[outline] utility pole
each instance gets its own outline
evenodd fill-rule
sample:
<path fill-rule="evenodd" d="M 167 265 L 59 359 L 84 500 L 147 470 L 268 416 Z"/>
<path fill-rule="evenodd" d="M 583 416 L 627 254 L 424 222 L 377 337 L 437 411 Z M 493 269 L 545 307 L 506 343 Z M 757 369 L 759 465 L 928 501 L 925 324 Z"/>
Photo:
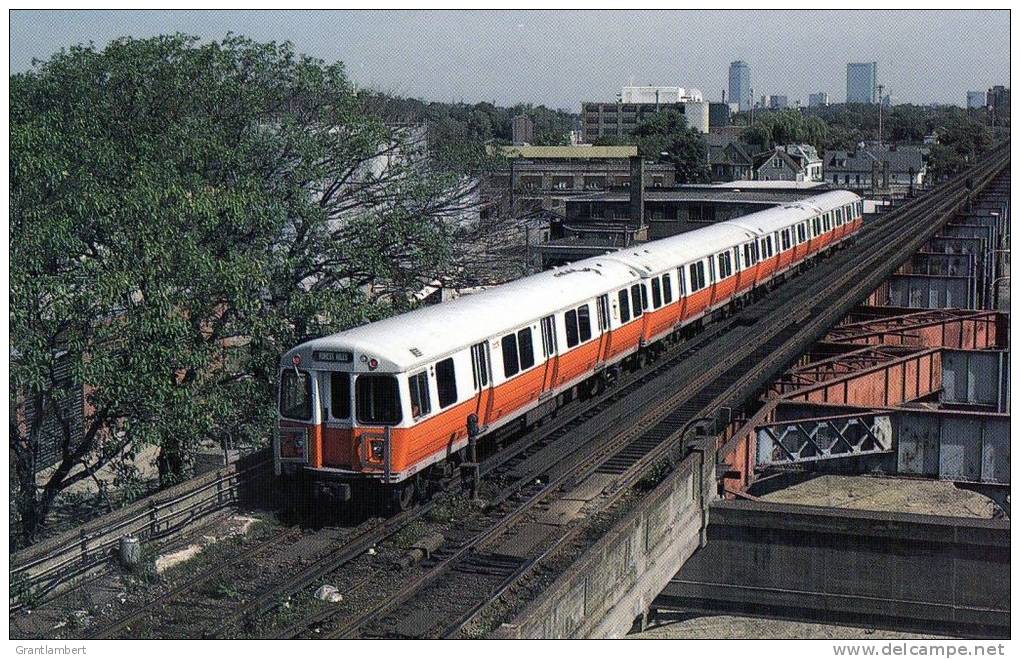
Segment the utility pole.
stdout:
<path fill-rule="evenodd" d="M 749 103 L 750 121 L 750 125 L 753 126 L 754 122 L 754 93 L 753 88 L 749 88 L 749 96 L 750 94 Z"/>
<path fill-rule="evenodd" d="M 881 83 L 877 86 L 878 92 L 879 111 L 878 138 L 878 146 L 881 147 L 883 139 L 882 110 L 883 108 L 883 98 L 882 94 L 884 87 Z"/>

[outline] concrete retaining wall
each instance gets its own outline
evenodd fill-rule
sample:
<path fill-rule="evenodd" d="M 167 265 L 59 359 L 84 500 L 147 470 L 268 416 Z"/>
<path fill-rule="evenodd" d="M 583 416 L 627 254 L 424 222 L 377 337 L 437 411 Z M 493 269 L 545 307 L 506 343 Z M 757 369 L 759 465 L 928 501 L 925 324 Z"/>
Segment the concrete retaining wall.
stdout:
<path fill-rule="evenodd" d="M 688 561 L 656 602 L 657 606 L 720 611 L 750 611 L 760 615 L 786 616 L 955 633 L 991 635 L 1008 634 L 1010 603 L 1010 523 L 1005 520 L 985 520 L 737 501 L 717 501 L 711 505 L 707 544 Z"/>
<path fill-rule="evenodd" d="M 677 567 L 685 562 L 703 542 L 706 519 L 704 512 L 710 499 L 715 496 L 714 452 L 709 445 L 708 453 L 702 446 L 693 452 L 630 513 L 621 520 L 509 624 L 505 624 L 495 635 L 502 638 L 610 638 L 624 635 L 676 572 Z"/>

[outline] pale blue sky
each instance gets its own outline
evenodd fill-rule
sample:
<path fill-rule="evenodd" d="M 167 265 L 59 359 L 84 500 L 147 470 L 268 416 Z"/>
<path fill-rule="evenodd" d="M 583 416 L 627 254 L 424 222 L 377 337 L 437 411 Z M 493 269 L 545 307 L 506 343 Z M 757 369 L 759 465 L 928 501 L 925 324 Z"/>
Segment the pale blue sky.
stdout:
<path fill-rule="evenodd" d="M 530 102 L 578 110 L 582 100 L 612 100 L 621 86 L 630 83 L 699 87 L 708 99 L 717 100 L 726 84 L 729 61 L 742 58 L 751 65 L 754 94 L 783 94 L 806 103 L 808 92 L 827 91 L 834 102 L 844 101 L 847 61 L 878 61 L 879 78 L 898 102 L 964 104 L 967 90 L 984 90 L 995 84 L 1009 85 L 1009 11 L 601 11 L 177 11 L 67 11 L 11 11 L 11 70 L 20 72 L 30 67 L 32 58 L 45 58 L 62 47 L 91 41 L 100 46 L 119 36 L 143 37 L 178 31 L 214 40 L 231 31 L 260 40 L 291 40 L 299 51 L 328 60 L 343 60 L 358 85 L 431 100 L 495 101 L 499 104 Z"/>

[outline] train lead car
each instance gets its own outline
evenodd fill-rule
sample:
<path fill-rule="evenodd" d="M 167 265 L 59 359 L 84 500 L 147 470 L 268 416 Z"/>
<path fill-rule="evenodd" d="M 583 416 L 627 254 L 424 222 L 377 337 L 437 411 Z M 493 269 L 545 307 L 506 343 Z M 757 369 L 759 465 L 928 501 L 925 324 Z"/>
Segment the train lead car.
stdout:
<path fill-rule="evenodd" d="M 371 490 L 387 491 L 399 507 L 408 507 L 436 470 L 446 473 L 460 459 L 473 431 L 478 440 L 527 413 L 533 415 L 555 407 L 557 401 L 591 379 L 660 346 L 664 340 L 700 323 L 778 278 L 788 277 L 807 260 L 851 238 L 862 227 L 862 201 L 855 193 L 835 191 L 547 271 L 477 293 L 304 343 L 282 355 L 279 374 L 279 422 L 274 444 L 276 474 L 310 483 L 314 491 L 345 503 Z"/>

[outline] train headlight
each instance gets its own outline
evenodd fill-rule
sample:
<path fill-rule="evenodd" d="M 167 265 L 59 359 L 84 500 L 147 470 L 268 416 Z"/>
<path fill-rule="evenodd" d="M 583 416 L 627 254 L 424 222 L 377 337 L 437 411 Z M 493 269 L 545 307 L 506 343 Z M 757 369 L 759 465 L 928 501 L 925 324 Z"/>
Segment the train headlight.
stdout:
<path fill-rule="evenodd" d="M 374 460 L 380 461 L 383 460 L 384 454 L 384 443 L 381 441 L 372 441 L 370 445 L 371 450 L 371 454 Z"/>
<path fill-rule="evenodd" d="M 377 360 L 373 358 L 368 361 L 368 366 L 370 370 L 375 370 L 378 366 L 378 362 Z"/>

